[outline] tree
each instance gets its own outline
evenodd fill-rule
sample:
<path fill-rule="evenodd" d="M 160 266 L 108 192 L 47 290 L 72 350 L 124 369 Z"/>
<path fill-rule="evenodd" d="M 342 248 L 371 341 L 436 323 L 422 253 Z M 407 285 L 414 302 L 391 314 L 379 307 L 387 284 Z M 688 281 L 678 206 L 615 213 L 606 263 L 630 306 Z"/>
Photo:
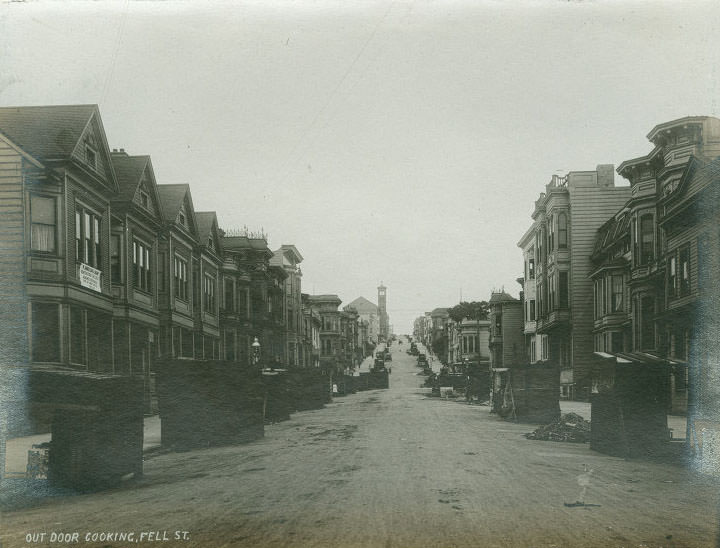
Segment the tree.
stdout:
<path fill-rule="evenodd" d="M 435 355 L 440 359 L 443 364 L 446 360 L 447 350 L 447 338 L 445 334 L 432 342 L 432 350 Z"/>
<path fill-rule="evenodd" d="M 485 301 L 477 301 L 467 302 L 463 301 L 448 310 L 449 317 L 456 322 L 460 322 L 464 319 L 477 320 L 484 320 L 488 319 L 489 309 L 489 304 Z"/>

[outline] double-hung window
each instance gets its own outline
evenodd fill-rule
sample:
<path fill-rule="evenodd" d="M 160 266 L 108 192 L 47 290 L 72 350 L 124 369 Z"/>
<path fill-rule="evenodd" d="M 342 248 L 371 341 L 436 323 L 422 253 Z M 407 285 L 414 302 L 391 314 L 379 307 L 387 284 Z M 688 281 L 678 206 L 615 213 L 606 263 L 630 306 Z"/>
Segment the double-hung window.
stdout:
<path fill-rule="evenodd" d="M 75 224 L 76 260 L 87 265 L 95 268 L 101 270 L 102 263 L 101 242 L 101 217 L 93 212 L 77 204 L 75 214 Z"/>
<path fill-rule="evenodd" d="M 569 288 L 568 271 L 559 271 L 558 283 L 559 287 L 558 293 L 559 299 L 559 308 L 563 309 L 567 309 L 569 306 Z"/>
<path fill-rule="evenodd" d="M 122 283 L 122 272 L 121 249 L 122 245 L 121 240 L 121 236 L 117 234 L 112 234 L 110 241 L 110 252 L 111 274 L 111 281 L 114 283 Z"/>
<path fill-rule="evenodd" d="M 56 219 L 55 200 L 54 198 L 32 195 L 30 200 L 31 214 L 31 250 L 47 253 L 54 253 L 56 249 L 56 230 L 57 224 Z"/>
<path fill-rule="evenodd" d="M 557 218 L 558 228 L 558 245 L 559 249 L 566 249 L 568 244 L 567 221 L 567 216 L 565 212 L 559 213 Z"/>
<path fill-rule="evenodd" d="M 668 293 L 670 297 L 676 297 L 678 290 L 677 263 L 677 259 L 674 254 L 669 257 L 668 266 Z"/>
<path fill-rule="evenodd" d="M 624 292 L 623 283 L 623 279 L 622 275 L 612 275 L 612 289 L 611 312 L 621 312 L 623 309 L 623 296 Z"/>
<path fill-rule="evenodd" d="M 151 291 L 150 247 L 137 240 L 133 240 L 133 269 L 134 273 L 133 284 L 135 288 L 148 292 Z"/>
<path fill-rule="evenodd" d="M 203 307 L 205 311 L 209 313 L 214 314 L 215 310 L 215 279 L 211 276 L 206 274 L 204 277 L 203 290 Z"/>
<path fill-rule="evenodd" d="M 175 297 L 184 300 L 188 299 L 187 263 L 185 260 L 175 255 L 174 260 L 174 293 Z"/>
<path fill-rule="evenodd" d="M 655 232 L 653 216 L 649 214 L 647 215 L 643 215 L 640 219 L 640 264 L 646 265 L 654 260 L 654 230 Z"/>
<path fill-rule="evenodd" d="M 678 263 L 679 269 L 678 275 L 679 279 L 679 295 L 684 296 L 688 295 L 690 291 L 690 249 L 688 245 L 684 245 L 679 251 L 679 259 Z"/>
<path fill-rule="evenodd" d="M 554 219 L 551 215 L 548 219 L 547 230 L 547 249 L 548 253 L 552 253 L 554 250 L 554 237 L 555 233 L 554 226 Z"/>

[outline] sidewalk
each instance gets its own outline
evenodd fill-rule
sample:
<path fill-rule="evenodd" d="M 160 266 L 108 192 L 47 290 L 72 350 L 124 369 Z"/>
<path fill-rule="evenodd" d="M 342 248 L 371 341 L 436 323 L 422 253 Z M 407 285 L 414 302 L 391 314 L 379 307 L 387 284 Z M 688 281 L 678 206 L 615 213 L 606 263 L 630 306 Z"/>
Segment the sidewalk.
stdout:
<path fill-rule="evenodd" d="M 46 433 L 32 436 L 10 439 L 6 441 L 5 452 L 5 471 L 2 477 L 11 478 L 18 478 L 25 477 L 28 460 L 28 453 L 34 445 L 50 442 L 51 438 L 51 433 Z M 143 447 L 144 452 L 161 446 L 161 424 L 159 415 L 155 415 L 144 418 Z"/>

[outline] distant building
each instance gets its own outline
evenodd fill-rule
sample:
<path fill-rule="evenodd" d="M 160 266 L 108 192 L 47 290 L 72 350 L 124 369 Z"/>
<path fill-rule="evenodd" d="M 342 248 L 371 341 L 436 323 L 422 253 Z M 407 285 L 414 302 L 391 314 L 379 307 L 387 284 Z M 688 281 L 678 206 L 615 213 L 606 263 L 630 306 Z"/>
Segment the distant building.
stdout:
<path fill-rule="evenodd" d="M 472 362 L 487 371 L 490 361 L 490 350 L 489 346 L 490 334 L 490 320 L 474 320 L 466 318 L 458 322 L 449 319 L 447 324 L 448 334 L 448 363 L 452 364 Z"/>
<path fill-rule="evenodd" d="M 303 357 L 302 362 L 305 367 L 320 368 L 320 337 L 321 321 L 320 314 L 317 310 L 313 308 L 310 302 L 310 295 L 303 293 L 301 296 L 302 301 L 303 319 Z"/>
<path fill-rule="evenodd" d="M 308 301 L 312 307 L 320 316 L 320 329 L 319 333 L 320 343 L 320 352 L 319 361 L 322 369 L 335 377 L 342 375 L 346 367 L 344 351 L 344 336 L 341 323 L 341 312 L 338 308 L 342 301 L 337 295 L 330 294 L 324 295 L 309 295 Z"/>
<path fill-rule="evenodd" d="M 345 308 L 352 307 L 358 314 L 360 319 L 368 324 L 367 330 L 369 341 L 376 346 L 379 340 L 380 328 L 380 314 L 378 306 L 367 299 L 361 296 L 349 303 Z"/>
<path fill-rule="evenodd" d="M 502 291 L 492 293 L 489 303 L 489 320 L 490 330 L 489 335 L 490 365 L 493 369 L 525 364 L 526 360 L 524 350 L 523 317 L 522 302 Z"/>
<path fill-rule="evenodd" d="M 429 348 L 432 352 L 436 353 L 439 359 L 444 363 L 448 363 L 448 333 L 447 326 L 449 318 L 448 308 L 436 308 L 430 313 L 431 325 L 431 329 L 429 339 Z"/>
<path fill-rule="evenodd" d="M 378 302 L 379 324 L 379 341 L 385 341 L 390 337 L 389 326 L 389 318 L 387 312 L 387 289 L 382 283 L 378 288 Z"/>
<path fill-rule="evenodd" d="M 284 299 L 282 303 L 284 323 L 284 340 L 286 361 L 288 367 L 295 367 L 303 364 L 302 340 L 303 316 L 301 294 L 301 286 L 302 272 L 298 265 L 302 262 L 303 258 L 294 245 L 284 245 L 279 249 L 275 251 L 270 263 L 283 269 L 287 275 L 283 288 Z"/>
<path fill-rule="evenodd" d="M 537 301 L 536 275 L 535 264 L 536 257 L 535 248 L 535 232 L 536 226 L 534 222 L 517 244 L 522 249 L 524 269 L 523 277 L 518 280 L 522 287 L 522 298 L 524 323 L 523 327 L 525 352 L 528 363 L 534 363 L 542 359 L 541 346 L 536 335 Z"/>

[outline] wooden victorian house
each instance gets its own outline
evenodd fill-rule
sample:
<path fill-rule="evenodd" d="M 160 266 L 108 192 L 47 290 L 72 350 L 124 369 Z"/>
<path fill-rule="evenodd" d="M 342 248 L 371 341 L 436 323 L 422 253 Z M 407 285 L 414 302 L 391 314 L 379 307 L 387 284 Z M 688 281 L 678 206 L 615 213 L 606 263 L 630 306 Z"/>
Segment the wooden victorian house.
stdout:
<path fill-rule="evenodd" d="M 114 300 L 112 341 L 117 373 L 142 376 L 146 411 L 152 412 L 157 409 L 154 400 L 154 362 L 158 355 L 158 340 L 160 325 L 158 302 L 158 281 L 157 270 L 158 262 L 159 234 L 163 225 L 160 201 L 150 156 L 130 156 L 122 149 L 111 154 L 119 185 L 119 194 L 112 202 L 112 228 L 110 238 L 110 274 Z"/>
<path fill-rule="evenodd" d="M 98 108 L 94 105 L 0 108 L 0 146 L 2 153 L 3 288 L 14 295 L 3 308 L 3 329 L 11 331 L 8 339 L 18 362 L 99 373 L 122 371 L 126 365 L 115 360 L 108 338 L 113 322 L 113 297 L 111 281 L 110 236 L 111 225 L 110 202 L 118 196 L 119 187 Z M 14 329 L 9 326 L 28 326 Z"/>
<path fill-rule="evenodd" d="M 195 283 L 194 278 L 199 272 L 193 268 L 195 251 L 199 243 L 199 234 L 189 186 L 185 184 L 157 186 L 163 215 L 163 226 L 160 240 L 158 260 L 158 294 L 160 314 L 160 353 L 162 357 L 183 358 L 195 358 L 202 348 L 195 349 L 195 307 L 201 306 L 193 289 Z"/>
<path fill-rule="evenodd" d="M 215 212 L 196 212 L 196 218 L 198 229 L 199 243 L 196 247 L 193 257 L 194 285 L 195 302 L 199 304 L 194 309 L 195 321 L 195 357 L 206 359 L 220 359 L 220 301 L 219 288 L 222 264 L 223 263 L 221 237 Z"/>

